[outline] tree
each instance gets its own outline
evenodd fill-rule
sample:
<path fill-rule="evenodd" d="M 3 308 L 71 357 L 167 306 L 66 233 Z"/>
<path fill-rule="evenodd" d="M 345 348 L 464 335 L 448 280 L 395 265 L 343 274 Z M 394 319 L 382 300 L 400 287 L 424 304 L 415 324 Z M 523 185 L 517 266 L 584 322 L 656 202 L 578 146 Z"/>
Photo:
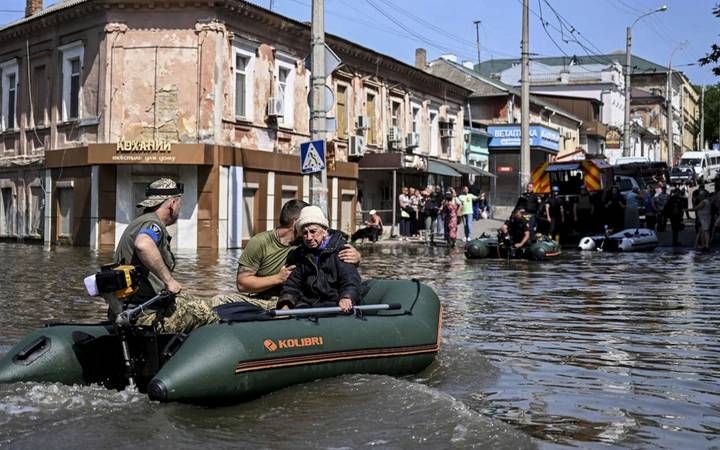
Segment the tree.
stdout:
<path fill-rule="evenodd" d="M 712 147 L 712 143 L 719 142 L 720 126 L 720 83 L 713 86 L 708 86 L 705 91 L 704 100 L 704 138 Z M 704 146 L 703 142 L 700 147 Z"/>
<path fill-rule="evenodd" d="M 710 53 L 703 57 L 698 60 L 699 64 L 703 66 L 711 64 L 717 64 L 712 69 L 713 73 L 718 76 L 720 76 L 720 45 L 716 44 L 712 44 Z M 720 2 L 715 7 L 712 12 L 716 17 L 720 18 Z"/>

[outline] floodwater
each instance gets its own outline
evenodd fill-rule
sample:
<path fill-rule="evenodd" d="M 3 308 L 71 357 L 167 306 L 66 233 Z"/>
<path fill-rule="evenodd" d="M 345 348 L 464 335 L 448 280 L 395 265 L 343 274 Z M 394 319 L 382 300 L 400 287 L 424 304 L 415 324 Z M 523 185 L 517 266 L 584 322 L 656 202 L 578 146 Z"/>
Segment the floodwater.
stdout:
<path fill-rule="evenodd" d="M 416 278 L 434 287 L 445 305 L 443 346 L 436 362 L 422 373 L 408 377 L 351 375 L 294 386 L 233 407 L 212 408 L 152 402 L 139 393 L 109 391 L 101 388 L 26 383 L 0 386 L 0 446 L 19 448 L 198 448 L 363 448 L 368 447 L 400 449 L 429 448 L 708 448 L 720 446 L 720 345 L 717 340 L 720 321 L 720 254 L 661 248 L 650 254 L 566 253 L 557 260 L 541 262 L 493 260 L 467 261 L 460 251 L 411 245 L 363 247 L 363 277 Z M 0 243 L 0 353 L 4 353 L 27 332 L 47 321 L 91 321 L 103 319 L 104 304 L 83 294 L 82 278 L 110 259 L 112 254 L 69 248 L 47 250 L 37 246 Z M 177 278 L 193 293 L 207 295 L 232 291 L 237 251 L 219 254 L 179 254 Z"/>

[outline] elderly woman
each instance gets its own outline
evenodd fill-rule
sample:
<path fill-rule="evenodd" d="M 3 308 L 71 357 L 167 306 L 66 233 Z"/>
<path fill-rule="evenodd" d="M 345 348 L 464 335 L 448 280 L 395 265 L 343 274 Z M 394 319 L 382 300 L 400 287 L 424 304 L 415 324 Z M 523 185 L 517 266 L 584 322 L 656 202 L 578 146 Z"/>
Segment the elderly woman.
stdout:
<path fill-rule="evenodd" d="M 339 231 L 328 229 L 328 220 L 318 206 L 308 206 L 302 209 L 296 224 L 298 234 L 302 236 L 303 246 L 299 247 L 292 256 L 295 267 L 283 286 L 277 307 L 284 308 L 326 306 L 330 303 L 338 305 L 344 313 L 352 310 L 354 304 L 361 299 L 361 279 L 355 266 L 344 262 L 338 257 L 338 253 L 346 243 Z"/>

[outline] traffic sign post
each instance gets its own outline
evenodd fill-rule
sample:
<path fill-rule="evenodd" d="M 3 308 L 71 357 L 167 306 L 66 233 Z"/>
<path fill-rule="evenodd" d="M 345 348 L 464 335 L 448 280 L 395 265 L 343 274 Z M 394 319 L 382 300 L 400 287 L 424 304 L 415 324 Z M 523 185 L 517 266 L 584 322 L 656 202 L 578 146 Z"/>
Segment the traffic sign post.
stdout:
<path fill-rule="evenodd" d="M 322 172 L 326 166 L 325 159 L 325 152 L 326 144 L 324 140 L 315 140 L 300 144 L 300 158 L 301 174 L 308 174 Z"/>

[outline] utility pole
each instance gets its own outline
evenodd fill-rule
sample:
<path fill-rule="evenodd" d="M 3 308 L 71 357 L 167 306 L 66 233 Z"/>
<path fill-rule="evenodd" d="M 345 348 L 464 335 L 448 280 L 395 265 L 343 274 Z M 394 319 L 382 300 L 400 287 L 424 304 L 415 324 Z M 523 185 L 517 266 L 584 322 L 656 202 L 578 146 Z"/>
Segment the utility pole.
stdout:
<path fill-rule="evenodd" d="M 704 105 L 705 85 L 703 84 L 701 88 L 700 105 L 700 124 L 699 141 L 698 150 L 702 150 L 706 148 L 705 144 L 704 135 Z"/>
<path fill-rule="evenodd" d="M 667 158 L 666 162 L 668 167 L 672 167 L 673 157 L 673 117 L 672 94 L 672 67 L 670 62 L 667 75 L 667 93 L 666 97 L 667 109 Z"/>
<path fill-rule="evenodd" d="M 325 139 L 326 120 L 325 101 L 325 85 L 326 81 L 325 70 L 324 14 L 324 0 L 312 0 L 311 47 L 311 86 L 312 90 L 310 131 L 312 140 Z M 310 193 L 311 203 L 321 208 L 327 217 L 327 171 L 325 167 L 321 172 L 310 174 Z"/>
<path fill-rule="evenodd" d="M 477 69 L 478 73 L 481 73 L 481 49 L 480 45 L 479 26 L 482 22 L 479 20 L 475 20 L 474 22 L 476 29 L 476 36 L 477 58 L 478 64 Z"/>
<path fill-rule="evenodd" d="M 632 32 L 632 27 L 627 27 L 626 32 L 626 53 L 625 76 L 625 84 L 624 88 L 625 92 L 625 103 L 623 129 L 623 156 L 627 157 L 631 156 L 630 141 L 630 134 L 631 130 L 630 121 L 631 95 L 631 73 L 632 69 L 631 62 Z"/>
<path fill-rule="evenodd" d="M 639 20 L 655 13 L 667 11 L 668 7 L 664 5 L 656 9 L 649 11 L 638 16 L 632 24 L 626 28 L 626 51 L 625 74 L 625 84 L 624 88 L 625 94 L 625 105 L 623 129 L 623 156 L 631 156 L 630 141 L 630 133 L 631 129 L 630 122 L 631 91 L 632 53 L 632 29 Z"/>
<path fill-rule="evenodd" d="M 530 180 L 530 147 L 529 124 L 529 31 L 528 22 L 529 0 L 523 0 L 522 22 L 521 63 L 521 137 L 520 160 L 519 193 L 522 193 Z"/>

